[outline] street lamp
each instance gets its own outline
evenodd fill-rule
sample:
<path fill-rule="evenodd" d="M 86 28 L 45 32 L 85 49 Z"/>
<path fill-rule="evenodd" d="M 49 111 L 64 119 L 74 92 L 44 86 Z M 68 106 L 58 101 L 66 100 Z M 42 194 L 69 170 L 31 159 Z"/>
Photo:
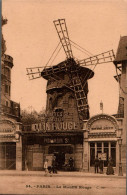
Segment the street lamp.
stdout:
<path fill-rule="evenodd" d="M 121 148 L 122 142 L 122 138 L 120 138 L 118 139 L 119 149 L 119 171 L 118 175 L 121 176 L 123 176 L 122 169 L 121 156 Z"/>

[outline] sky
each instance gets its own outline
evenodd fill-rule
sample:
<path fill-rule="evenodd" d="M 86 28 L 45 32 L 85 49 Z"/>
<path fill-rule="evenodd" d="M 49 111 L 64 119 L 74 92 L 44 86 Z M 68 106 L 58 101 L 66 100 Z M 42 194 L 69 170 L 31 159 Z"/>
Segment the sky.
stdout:
<path fill-rule="evenodd" d="M 65 17 L 70 39 L 93 54 L 94 55 L 113 49 L 115 54 L 116 54 L 120 36 L 127 36 L 127 1 L 105 1 L 107 0 L 97 1 L 61 0 L 2 0 L 2 11 L 3 17 L 8 18 L 8 23 L 3 28 L 3 32 L 7 48 L 6 54 L 11 55 L 14 60 L 14 66 L 12 70 L 12 76 L 11 99 L 21 104 L 21 109 L 30 109 L 31 106 L 38 111 L 45 108 L 46 104 L 46 81 L 42 78 L 30 81 L 26 73 L 26 68 L 33 67 L 45 66 L 59 42 L 58 36 L 54 26 L 53 21 Z M 114 78 L 116 71 L 113 62 L 104 64 L 97 65 L 94 71 L 94 77 L 88 81 L 89 90 L 88 101 L 90 108 L 90 115 L 92 116 L 101 113 L 100 107 L 100 103 L 102 100 L 104 109 L 103 112 L 107 114 L 113 114 L 117 113 L 119 96 L 119 88 L 118 84 Z M 88 57 L 85 53 L 80 52 L 72 47 L 74 56 L 79 59 L 84 59 Z M 53 65 L 65 60 L 66 57 L 62 48 Z"/>

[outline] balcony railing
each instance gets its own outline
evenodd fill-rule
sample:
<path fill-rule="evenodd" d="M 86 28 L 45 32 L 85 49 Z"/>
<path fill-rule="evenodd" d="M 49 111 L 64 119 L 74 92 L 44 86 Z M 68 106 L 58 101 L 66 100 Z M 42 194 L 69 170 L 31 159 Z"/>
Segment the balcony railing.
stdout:
<path fill-rule="evenodd" d="M 11 56 L 4 54 L 3 58 L 4 60 L 9 62 L 12 63 L 13 63 L 13 58 Z"/>

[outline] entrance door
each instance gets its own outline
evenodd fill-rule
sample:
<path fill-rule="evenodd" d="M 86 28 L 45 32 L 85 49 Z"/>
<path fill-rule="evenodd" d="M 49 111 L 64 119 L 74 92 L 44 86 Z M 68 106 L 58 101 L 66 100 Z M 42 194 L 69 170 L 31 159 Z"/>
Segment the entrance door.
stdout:
<path fill-rule="evenodd" d="M 66 158 L 65 160 L 66 153 L 67 154 L 72 154 L 73 152 L 73 148 L 70 146 L 49 146 L 48 153 L 50 154 L 54 154 L 55 157 L 56 155 L 56 162 L 58 171 L 59 170 L 63 170 L 65 167 L 64 168 Z"/>
<path fill-rule="evenodd" d="M 3 169 L 12 170 L 16 169 L 16 143 L 0 143 L 0 169 Z"/>
<path fill-rule="evenodd" d="M 55 155 L 53 156 L 56 156 L 56 162 L 58 170 L 64 169 L 63 168 L 63 167 L 65 163 L 65 152 L 57 152 L 53 154 Z"/>

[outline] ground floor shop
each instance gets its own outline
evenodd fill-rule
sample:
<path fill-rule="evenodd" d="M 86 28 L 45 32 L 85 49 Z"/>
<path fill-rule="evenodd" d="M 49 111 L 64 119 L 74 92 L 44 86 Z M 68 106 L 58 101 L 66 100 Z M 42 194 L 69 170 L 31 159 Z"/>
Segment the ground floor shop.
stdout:
<path fill-rule="evenodd" d="M 71 133 L 64 132 L 66 133 L 50 133 L 46 133 L 42 135 L 42 133 L 37 133 L 33 135 L 31 133 L 27 134 L 24 134 L 23 141 L 23 169 L 26 170 L 43 170 L 44 168 L 44 162 L 47 158 L 50 165 L 52 160 L 54 156 L 58 170 L 62 170 L 65 171 L 69 170 L 69 159 L 72 158 L 73 160 L 73 170 L 82 170 L 83 164 L 83 160 L 82 162 L 83 156 L 83 132 L 73 133 L 75 132 Z"/>
<path fill-rule="evenodd" d="M 102 158 L 102 153 L 103 155 L 103 161 L 104 167 L 107 167 L 108 165 L 109 158 L 112 157 L 113 167 L 116 167 L 116 142 L 114 141 L 102 141 L 104 142 L 94 141 L 96 142 L 92 141 L 94 142 L 89 142 L 90 156 L 90 160 L 89 158 L 90 163 L 90 167 L 93 167 L 94 165 L 94 160 L 97 155 L 99 157 L 97 158 Z"/>
<path fill-rule="evenodd" d="M 16 168 L 16 143 L 10 142 L 2 142 L 4 143 L 0 143 L 0 169 L 3 170 L 15 170 Z"/>
<path fill-rule="evenodd" d="M 5 170 L 21 170 L 38 171 L 44 170 L 44 162 L 47 158 L 50 165 L 54 157 L 57 165 L 57 169 L 61 171 L 70 171 L 69 162 L 70 157 L 73 161 L 73 171 L 77 171 L 94 172 L 95 162 L 95 157 L 101 158 L 103 162 L 104 172 L 106 171 L 110 157 L 112 160 L 112 165 L 116 174 L 119 172 L 122 160 L 122 128 L 120 128 L 115 118 L 109 115 L 101 114 L 90 118 L 88 121 L 84 121 L 84 126 L 82 130 L 70 131 L 42 132 L 44 131 L 21 131 L 18 126 L 20 125 L 8 120 L 1 121 L 0 132 L 0 169 Z"/>
<path fill-rule="evenodd" d="M 94 172 L 95 170 L 95 158 L 97 157 L 103 161 L 103 171 L 106 172 L 108 165 L 110 157 L 112 161 L 112 165 L 113 167 L 115 172 L 116 172 L 116 168 L 118 168 L 119 160 L 119 147 L 118 143 L 116 139 L 109 140 L 103 139 L 103 141 L 98 139 L 95 139 L 88 142 L 87 141 L 88 146 L 85 147 L 88 147 L 88 161 L 86 158 L 86 162 L 88 166 L 84 166 L 85 169 L 86 167 L 86 171 L 90 172 Z"/>
<path fill-rule="evenodd" d="M 44 162 L 46 158 L 50 162 L 52 161 L 53 157 L 55 157 L 58 171 L 59 170 L 65 171 L 69 170 L 68 165 L 70 157 L 73 159 L 73 166 L 75 171 L 79 171 L 94 172 L 95 162 L 95 158 L 96 156 L 102 160 L 103 164 L 104 171 L 105 173 L 108 165 L 109 159 L 112 159 L 112 165 L 114 169 L 115 173 L 118 173 L 121 160 L 121 146 L 122 134 L 122 130 L 119 126 L 115 118 L 109 115 L 101 114 L 90 118 L 88 121 L 84 122 L 84 126 L 83 130 L 78 131 L 62 132 L 24 132 L 22 137 L 23 145 L 23 170 L 44 170 Z"/>
<path fill-rule="evenodd" d="M 10 120 L 5 118 L 2 120 L 0 120 L 0 170 L 22 170 L 22 140 L 20 134 L 20 124 L 12 120 Z"/>
<path fill-rule="evenodd" d="M 84 128 L 84 145 L 83 143 L 84 149 L 83 168 L 84 171 L 89 172 L 94 172 L 95 166 L 95 158 L 101 159 L 103 162 L 103 169 L 105 173 L 109 162 L 109 158 L 112 162 L 112 165 L 116 174 L 117 173 L 119 172 L 119 168 L 121 161 L 121 146 L 122 134 L 122 130 L 119 126 L 115 118 L 111 116 L 105 114 L 101 114 L 92 117 L 88 120 Z"/>

